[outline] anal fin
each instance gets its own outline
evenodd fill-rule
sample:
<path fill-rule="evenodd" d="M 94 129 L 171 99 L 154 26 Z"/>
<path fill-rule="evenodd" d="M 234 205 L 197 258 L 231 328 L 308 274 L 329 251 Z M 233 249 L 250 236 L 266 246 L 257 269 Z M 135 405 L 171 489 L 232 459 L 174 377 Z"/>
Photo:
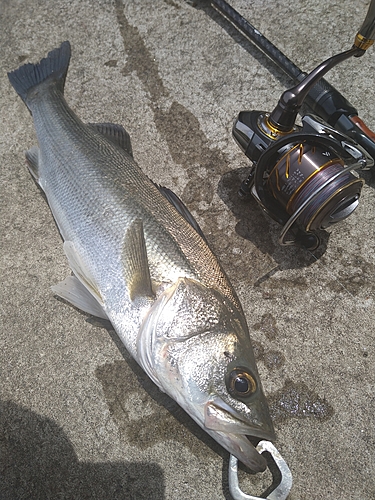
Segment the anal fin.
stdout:
<path fill-rule="evenodd" d="M 25 154 L 28 167 L 28 168 L 31 174 L 37 183 L 40 184 L 39 181 L 39 157 L 40 151 L 38 147 L 34 146 L 25 152 Z"/>

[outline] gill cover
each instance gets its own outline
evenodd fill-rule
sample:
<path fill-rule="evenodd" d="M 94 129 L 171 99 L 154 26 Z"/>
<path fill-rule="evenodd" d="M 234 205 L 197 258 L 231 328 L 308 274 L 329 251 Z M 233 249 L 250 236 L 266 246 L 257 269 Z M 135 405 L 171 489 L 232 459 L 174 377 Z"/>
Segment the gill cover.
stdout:
<path fill-rule="evenodd" d="M 216 290 L 210 289 L 192 279 L 181 278 L 157 299 L 143 323 L 138 338 L 138 355 L 142 366 L 159 388 L 175 399 L 198 424 L 227 450 L 248 466 L 257 471 L 265 470 L 266 465 L 265 460 L 257 452 L 246 436 L 268 439 L 274 439 L 274 434 L 266 400 L 263 394 L 245 321 L 243 317 L 236 307 Z"/>

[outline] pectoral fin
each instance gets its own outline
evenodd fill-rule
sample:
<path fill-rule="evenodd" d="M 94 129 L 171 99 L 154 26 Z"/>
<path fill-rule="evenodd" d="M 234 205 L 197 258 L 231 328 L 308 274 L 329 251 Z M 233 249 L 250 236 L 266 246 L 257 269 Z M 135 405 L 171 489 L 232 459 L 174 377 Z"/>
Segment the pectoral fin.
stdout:
<path fill-rule="evenodd" d="M 123 246 L 122 257 L 123 269 L 124 275 L 129 292 L 130 299 L 133 301 L 140 298 L 149 297 L 154 297 L 149 268 L 146 245 L 144 235 L 142 219 L 135 219 L 126 232 Z"/>
<path fill-rule="evenodd" d="M 74 276 L 68 276 L 65 280 L 51 287 L 54 293 L 81 310 L 94 316 L 104 319 L 108 319 L 108 318 L 102 307 L 99 303 L 82 283 Z"/>

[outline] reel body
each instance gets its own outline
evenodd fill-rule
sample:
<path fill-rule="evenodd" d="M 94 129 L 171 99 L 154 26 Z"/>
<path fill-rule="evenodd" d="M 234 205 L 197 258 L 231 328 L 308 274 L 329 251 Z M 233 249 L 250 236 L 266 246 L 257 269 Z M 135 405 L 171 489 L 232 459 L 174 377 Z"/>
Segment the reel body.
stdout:
<path fill-rule="evenodd" d="M 256 44 L 289 75 L 297 82 L 295 86 L 283 92 L 276 106 L 271 113 L 259 111 L 242 111 L 233 125 L 233 136 L 252 164 L 249 176 L 241 185 L 240 192 L 243 196 L 251 193 L 266 213 L 283 226 L 279 240 L 282 245 L 298 245 L 311 250 L 316 249 L 320 243 L 316 231 L 327 228 L 349 216 L 357 206 L 364 180 L 359 177 L 356 171 L 374 166 L 375 150 L 375 134 L 364 125 L 357 115 L 355 108 L 338 92 L 322 78 L 334 66 L 352 57 L 362 57 L 375 40 L 375 0 L 371 1 L 366 17 L 350 49 L 335 55 L 324 61 L 308 74 L 304 73 L 298 68 L 224 0 L 216 0 L 211 3 L 238 31 Z M 296 119 L 305 99 L 314 112 L 321 116 L 305 115 L 302 119 L 302 126 L 296 126 Z"/>
<path fill-rule="evenodd" d="M 256 111 L 245 111 L 240 113 L 233 127 L 233 136 L 245 154 L 253 163 L 249 177 L 241 184 L 240 195 L 245 196 L 251 193 L 266 213 L 283 226 L 279 241 L 283 245 L 298 245 L 314 251 L 319 245 L 319 238 L 315 232 L 321 229 L 325 229 L 349 216 L 357 207 L 364 180 L 359 177 L 356 170 L 371 168 L 374 162 L 370 155 L 352 139 L 333 128 L 316 116 L 307 115 L 302 118 L 302 127 L 294 125 L 289 132 L 280 131 L 270 123 L 268 113 Z"/>

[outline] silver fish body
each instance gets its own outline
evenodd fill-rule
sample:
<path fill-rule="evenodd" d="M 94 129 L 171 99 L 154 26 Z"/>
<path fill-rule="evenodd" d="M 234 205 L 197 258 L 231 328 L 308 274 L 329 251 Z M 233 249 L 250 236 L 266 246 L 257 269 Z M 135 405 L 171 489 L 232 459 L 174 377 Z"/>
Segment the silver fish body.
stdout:
<path fill-rule="evenodd" d="M 127 349 L 161 390 L 176 400 L 203 429 L 246 465 L 256 471 L 265 470 L 265 460 L 255 449 L 246 436 L 272 440 L 274 436 L 272 424 L 258 374 L 245 319 L 237 297 L 216 258 L 207 245 L 195 221 L 179 199 L 169 190 L 157 186 L 145 176 L 133 159 L 129 136 L 122 127 L 110 124 L 84 124 L 67 105 L 63 95 L 65 78 L 70 58 L 70 43 L 65 42 L 36 65 L 28 64 L 9 74 L 9 79 L 30 110 L 34 121 L 39 147 L 32 148 L 26 155 L 31 172 L 45 193 L 50 207 L 64 241 L 64 249 L 74 274 L 52 289 L 58 294 L 89 313 L 108 318 Z"/>

